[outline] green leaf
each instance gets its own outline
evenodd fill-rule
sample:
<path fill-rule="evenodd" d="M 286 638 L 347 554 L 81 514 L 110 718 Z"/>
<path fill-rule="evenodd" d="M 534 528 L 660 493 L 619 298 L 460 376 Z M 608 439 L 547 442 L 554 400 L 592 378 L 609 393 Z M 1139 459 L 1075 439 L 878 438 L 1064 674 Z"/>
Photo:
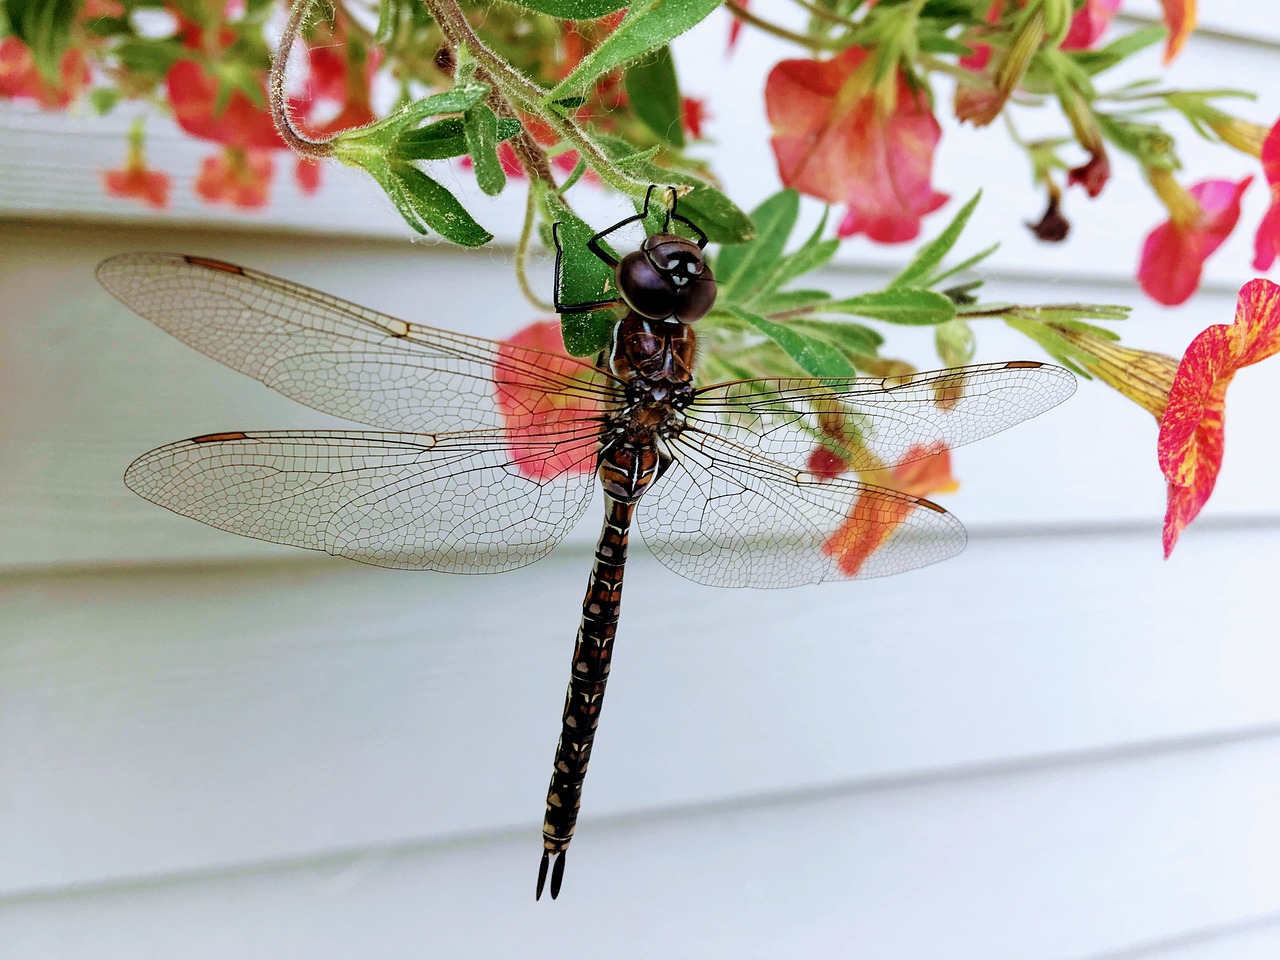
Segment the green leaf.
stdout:
<path fill-rule="evenodd" d="M 928 284 L 932 273 L 938 267 L 957 241 L 981 197 L 980 190 L 961 209 L 940 235 L 920 249 L 913 260 L 890 284 L 890 288 L 921 286 Z"/>
<path fill-rule="evenodd" d="M 757 312 L 768 315 L 806 309 L 831 301 L 831 295 L 827 291 L 821 290 L 802 289 L 765 294 L 752 299 L 751 305 Z"/>
<path fill-rule="evenodd" d="M 468 153 L 462 118 L 449 117 L 401 134 L 396 138 L 388 153 L 390 160 L 432 160 L 456 157 Z M 500 118 L 497 125 L 497 141 L 506 141 L 521 131 L 521 123 L 513 118 Z"/>
<path fill-rule="evenodd" d="M 934 276 L 930 280 L 930 285 L 935 286 L 942 281 L 972 268 L 996 252 L 1001 244 L 997 242 L 970 257 Z"/>
<path fill-rule="evenodd" d="M 875 330 L 858 323 L 813 319 L 797 318 L 787 322 L 791 326 L 810 333 L 814 336 L 830 342 L 839 347 L 845 352 L 863 355 L 875 355 L 885 338 Z"/>
<path fill-rule="evenodd" d="M 605 74 L 655 50 L 696 25 L 720 5 L 720 0 L 641 0 L 629 4 L 627 15 L 615 30 L 546 96 L 549 101 L 585 91 Z M 575 0 L 561 0 L 556 6 L 569 6 Z M 550 5 L 556 0 L 537 0 Z"/>
<path fill-rule="evenodd" d="M 610 343 L 617 320 L 613 311 L 608 309 L 561 315 L 561 332 L 566 351 L 572 356 L 579 357 L 595 356 Z"/>
<path fill-rule="evenodd" d="M 543 211 L 546 221 L 556 224 L 554 237 L 560 268 L 555 298 L 560 304 L 584 304 L 616 299 L 618 295 L 614 282 L 614 271 L 587 248 L 587 242 L 597 231 L 574 213 L 557 194 L 548 192 L 543 195 Z M 608 245 L 604 244 L 606 250 L 615 255 Z"/>
<path fill-rule="evenodd" d="M 61 88 L 60 60 L 71 43 L 71 29 L 79 11 L 81 0 L 6 0 L 4 13 L 14 34 L 32 50 L 37 69 L 46 81 Z"/>
<path fill-rule="evenodd" d="M 761 293 L 769 293 L 784 287 L 793 280 L 826 264 L 834 256 L 840 244 L 839 238 L 821 239 L 826 226 L 829 208 L 825 208 L 819 223 L 811 235 L 800 248 L 782 259 L 761 286 Z"/>
<path fill-rule="evenodd" d="M 630 104 L 641 121 L 664 142 L 680 148 L 685 146 L 680 93 L 674 64 L 669 46 L 663 45 L 652 55 L 632 64 L 626 71 L 625 87 Z"/>
<path fill-rule="evenodd" d="M 710 240 L 722 244 L 741 244 L 749 241 L 755 237 L 755 228 L 750 218 L 725 195 L 714 187 L 700 183 L 679 200 L 679 212 L 697 225 Z"/>
<path fill-rule="evenodd" d="M 933 325 L 946 322 L 956 316 L 956 307 L 948 297 L 935 291 L 904 287 L 891 287 L 885 290 L 868 293 L 825 304 L 822 308 L 823 312 L 845 313 L 905 325 Z"/>
<path fill-rule="evenodd" d="M 100 87 L 91 91 L 89 99 L 91 107 L 96 115 L 102 116 L 107 114 L 116 106 L 120 99 L 120 92 L 114 88 Z"/>
<path fill-rule="evenodd" d="M 799 208 L 799 194 L 793 190 L 785 189 L 767 198 L 750 214 L 757 232 L 754 240 L 746 244 L 724 248 L 715 260 L 714 271 L 720 287 L 720 295 L 726 302 L 745 298 L 741 294 L 763 281 L 781 259 L 783 249 L 797 219 Z"/>
<path fill-rule="evenodd" d="M 370 163 L 363 166 L 384 190 L 408 224 L 416 231 L 425 234 L 429 228 L 451 241 L 462 246 L 473 247 L 480 246 L 492 239 L 492 235 L 477 223 L 453 195 L 444 187 L 409 163 L 378 158 L 378 162 Z"/>
<path fill-rule="evenodd" d="M 170 39 L 162 40 L 130 39 L 120 43 L 112 48 L 121 65 L 130 72 L 163 76 L 180 60 L 186 56 L 187 52 L 179 41 Z"/>
<path fill-rule="evenodd" d="M 1080 51 L 1072 51 L 1071 55 L 1079 65 L 1090 75 L 1095 75 L 1113 67 L 1121 62 L 1146 48 L 1162 41 L 1168 32 L 1161 26 L 1149 26 L 1125 35 L 1096 50 Z"/>
<path fill-rule="evenodd" d="M 506 177 L 496 151 L 498 139 L 498 120 L 494 111 L 484 104 L 478 104 L 465 113 L 463 119 L 464 134 L 468 151 L 471 157 L 477 183 L 485 194 L 494 196 L 502 192 L 506 182 Z"/>
<path fill-rule="evenodd" d="M 759 331 L 775 343 L 804 371 L 811 376 L 836 378 L 856 376 L 856 370 L 840 351 L 825 341 L 810 337 L 789 326 L 771 321 L 731 304 L 728 309 L 735 317 Z"/>
<path fill-rule="evenodd" d="M 564 19 L 579 20 L 595 19 L 616 11 L 627 5 L 627 0 L 507 0 L 508 3 Z"/>

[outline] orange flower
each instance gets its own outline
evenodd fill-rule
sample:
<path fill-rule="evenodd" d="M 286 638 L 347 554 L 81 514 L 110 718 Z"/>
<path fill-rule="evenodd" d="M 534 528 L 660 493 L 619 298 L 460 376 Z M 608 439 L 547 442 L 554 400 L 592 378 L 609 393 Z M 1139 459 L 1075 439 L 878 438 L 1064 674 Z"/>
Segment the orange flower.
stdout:
<path fill-rule="evenodd" d="M 860 496 L 843 522 L 822 546 L 824 554 L 835 558 L 842 573 L 850 577 L 855 576 L 869 557 L 887 540 L 906 518 L 913 506 L 900 503 L 890 507 L 882 503 L 875 505 L 879 521 L 873 524 L 868 519 L 871 513 Z M 959 487 L 951 472 L 950 451 L 943 443 L 937 442 L 927 447 L 911 447 L 894 468 L 860 472 L 859 477 L 864 483 L 891 488 L 919 498 L 940 492 L 952 492 Z"/>
<path fill-rule="evenodd" d="M 1264 143 L 1261 152 L 1263 172 L 1270 191 L 1270 205 L 1258 228 L 1255 239 L 1255 258 L 1253 264 L 1254 270 L 1263 271 L 1270 269 L 1280 249 L 1280 121 L 1276 121 Z"/>
<path fill-rule="evenodd" d="M 600 417 L 601 409 L 591 393 L 547 392 L 546 381 L 566 377 L 579 377 L 586 369 L 564 351 L 559 322 L 541 321 L 527 326 L 502 342 L 495 368 L 496 399 L 504 420 L 515 465 L 523 475 L 537 481 L 568 473 L 591 473 L 597 468 L 594 458 L 584 455 L 584 442 L 566 444 L 563 449 L 547 457 L 548 445 L 562 435 L 567 422 L 582 418 Z M 552 354 L 537 383 L 528 383 L 525 363 L 513 362 L 524 353 L 517 348 L 531 348 Z"/>
<path fill-rule="evenodd" d="M 1169 32 L 1163 61 L 1167 64 L 1176 57 L 1195 28 L 1197 21 L 1197 7 L 1196 0 L 1161 0 L 1164 20 Z"/>
<path fill-rule="evenodd" d="M 1221 466 L 1224 448 L 1225 394 L 1237 370 L 1280 352 L 1280 286 L 1263 279 L 1254 279 L 1240 290 L 1234 324 L 1211 326 L 1198 335 L 1188 347 L 1177 370 L 1160 426 L 1157 448 L 1160 467 L 1168 482 L 1168 500 L 1163 532 L 1164 555 L 1168 558 L 1182 530 L 1196 517 L 1212 493 Z"/>
<path fill-rule="evenodd" d="M 1206 180 L 1186 190 L 1177 185 L 1169 171 L 1153 170 L 1147 172 L 1152 184 L 1170 211 L 1170 219 L 1153 230 L 1147 237 L 1140 258 L 1138 278 L 1144 291 L 1159 303 L 1173 306 L 1186 301 L 1196 290 L 1206 260 L 1232 232 L 1240 216 L 1240 198 L 1254 178 L 1246 177 L 1237 183 L 1226 180 Z"/>
<path fill-rule="evenodd" d="M 254 209 L 266 206 L 269 200 L 270 184 L 274 167 L 271 153 L 261 150 L 243 150 L 228 148 L 221 153 L 205 158 L 195 182 L 196 193 L 209 203 L 225 203 L 244 209 Z"/>
<path fill-rule="evenodd" d="M 783 60 L 771 70 L 765 86 L 766 109 L 773 129 L 772 145 L 783 184 L 832 203 L 847 203 L 849 210 L 839 228 L 840 237 L 863 233 L 879 243 L 908 242 L 919 234 L 922 217 L 943 205 L 950 198 L 934 190 L 930 181 L 934 151 L 941 134 L 924 92 L 911 88 L 900 69 L 878 87 L 872 85 L 875 63 L 863 48 L 851 47 L 829 61 Z"/>

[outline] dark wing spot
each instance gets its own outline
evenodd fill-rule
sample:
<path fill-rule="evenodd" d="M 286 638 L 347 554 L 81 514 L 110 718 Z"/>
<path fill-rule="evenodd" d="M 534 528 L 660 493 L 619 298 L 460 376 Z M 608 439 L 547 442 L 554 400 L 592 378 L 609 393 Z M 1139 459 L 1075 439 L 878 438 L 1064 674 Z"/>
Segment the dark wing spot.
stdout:
<path fill-rule="evenodd" d="M 225 432 L 200 436 L 191 439 L 189 442 L 199 444 L 223 442 L 227 441 L 248 439 L 247 434 L 243 432 Z"/>
<path fill-rule="evenodd" d="M 244 275 L 244 270 L 239 266 L 215 259 L 196 256 L 184 256 L 183 260 L 192 265 L 220 271 L 236 275 Z"/>

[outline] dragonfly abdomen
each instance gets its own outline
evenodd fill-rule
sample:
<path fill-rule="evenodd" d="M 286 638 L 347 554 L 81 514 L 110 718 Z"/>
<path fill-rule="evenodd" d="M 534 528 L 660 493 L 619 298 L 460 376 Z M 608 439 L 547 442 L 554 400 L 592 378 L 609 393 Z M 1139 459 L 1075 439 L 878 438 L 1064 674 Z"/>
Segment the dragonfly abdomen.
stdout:
<path fill-rule="evenodd" d="M 572 669 L 562 719 L 562 727 L 549 788 L 543 829 L 544 847 L 536 893 L 540 898 L 552 857 L 556 859 L 550 887 L 551 897 L 557 897 L 564 871 L 564 855 L 574 832 L 585 777 L 609 672 L 613 642 L 616 635 L 630 525 L 636 501 L 606 496 L 606 516 L 594 559 L 573 656 Z"/>

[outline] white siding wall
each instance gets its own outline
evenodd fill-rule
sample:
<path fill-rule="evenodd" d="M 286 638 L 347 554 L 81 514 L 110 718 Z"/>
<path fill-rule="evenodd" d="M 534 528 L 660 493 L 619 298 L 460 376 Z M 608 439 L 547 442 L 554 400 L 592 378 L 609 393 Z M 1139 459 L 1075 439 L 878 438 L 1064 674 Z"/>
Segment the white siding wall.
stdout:
<path fill-rule="evenodd" d="M 595 519 L 542 564 L 495 579 L 391 573 L 230 537 L 134 499 L 118 480 L 131 456 L 165 441 L 221 429 L 323 425 L 326 420 L 187 350 L 110 301 L 91 281 L 96 260 L 127 249 L 173 249 L 232 258 L 406 317 L 498 336 L 534 318 L 512 284 L 505 253 L 412 246 L 366 187 L 333 176 L 324 201 L 285 201 L 260 224 L 308 223 L 307 235 L 218 226 L 186 195 L 166 221 L 85 219 L 126 213 L 99 196 L 93 172 L 118 160 L 117 121 L 77 125 L 9 109 L 0 164 L 0 459 L 0 958 L 550 957 L 581 949 L 603 957 L 861 957 L 891 960 L 1269 960 L 1280 954 L 1280 655 L 1273 594 L 1280 557 L 1275 401 L 1280 389 L 1276 362 L 1244 372 L 1232 388 L 1227 465 L 1212 503 L 1167 564 L 1158 555 L 1162 496 L 1151 418 L 1093 384 L 1040 420 L 956 454 L 964 492 L 945 501 L 972 530 L 971 549 L 948 565 L 884 581 L 781 592 L 721 592 L 683 582 L 636 549 L 609 701 L 561 901 L 532 903 L 541 809 Z M 1262 198 L 1256 186 L 1241 231 L 1211 264 L 1204 293 L 1181 311 L 1156 311 L 1130 285 L 1139 237 L 1160 214 L 1126 166 L 1094 208 L 1072 196 L 1077 235 L 1059 251 L 1031 245 L 1018 226 L 1040 203 L 998 135 L 947 129 L 940 185 L 957 196 L 990 183 L 970 245 L 1006 239 L 991 280 L 995 297 L 1115 300 L 1138 305 L 1126 340 L 1178 353 L 1204 324 L 1229 321 Z M 733 156 L 761 157 L 759 71 L 784 51 L 749 36 L 734 61 L 718 60 L 719 20 L 701 28 L 702 56 L 683 60 L 690 90 L 710 95 L 729 188 L 749 200 L 772 189 L 772 170 L 733 164 Z M 1216 33 L 1193 40 L 1173 81 L 1263 89 L 1259 118 L 1280 113 L 1275 32 L 1240 1 L 1203 12 Z M 851 242 L 830 282 L 853 293 L 903 253 Z M 1189 176 L 1240 175 L 1249 164 L 1187 142 Z M 1035 355 L 1025 340 L 984 329 L 980 360 Z M 188 168 L 201 149 L 163 137 L 156 150 Z M 509 240 L 517 215 L 495 208 L 487 221 Z"/>

